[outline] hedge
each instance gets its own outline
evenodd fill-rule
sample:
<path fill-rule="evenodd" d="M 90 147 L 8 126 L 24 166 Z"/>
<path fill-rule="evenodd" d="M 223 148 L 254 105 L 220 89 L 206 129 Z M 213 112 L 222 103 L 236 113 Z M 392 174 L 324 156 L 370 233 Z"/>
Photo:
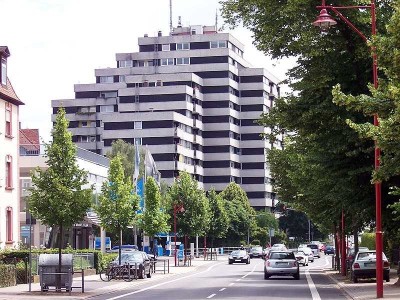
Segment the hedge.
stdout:
<path fill-rule="evenodd" d="M 3 287 L 14 286 L 17 284 L 16 281 L 16 269 L 14 265 L 2 264 L 0 264 L 0 287 Z"/>

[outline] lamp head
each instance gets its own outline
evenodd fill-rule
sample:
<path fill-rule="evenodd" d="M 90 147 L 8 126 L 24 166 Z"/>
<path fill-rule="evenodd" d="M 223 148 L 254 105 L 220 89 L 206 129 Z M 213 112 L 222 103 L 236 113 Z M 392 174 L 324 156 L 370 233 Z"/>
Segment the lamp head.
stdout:
<path fill-rule="evenodd" d="M 331 18 L 326 9 L 322 9 L 317 19 L 317 20 L 312 23 L 313 25 L 319 27 L 322 31 L 326 31 L 332 26 L 336 25 L 338 23 L 333 19 Z"/>

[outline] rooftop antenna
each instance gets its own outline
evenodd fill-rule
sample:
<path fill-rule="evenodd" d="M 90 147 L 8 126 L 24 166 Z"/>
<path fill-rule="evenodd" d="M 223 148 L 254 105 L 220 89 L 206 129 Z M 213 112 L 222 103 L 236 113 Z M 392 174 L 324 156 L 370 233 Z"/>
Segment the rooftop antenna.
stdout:
<path fill-rule="evenodd" d="M 178 19 L 178 27 L 182 27 L 181 18 L 181 16 L 179 16 Z"/>
<path fill-rule="evenodd" d="M 170 34 L 171 36 L 173 31 L 172 18 L 172 0 L 168 1 L 170 2 L 170 25 L 169 23 L 170 27 Z"/>
<path fill-rule="evenodd" d="M 218 30 L 218 12 L 216 8 L 215 24 L 215 29 L 217 33 Z"/>

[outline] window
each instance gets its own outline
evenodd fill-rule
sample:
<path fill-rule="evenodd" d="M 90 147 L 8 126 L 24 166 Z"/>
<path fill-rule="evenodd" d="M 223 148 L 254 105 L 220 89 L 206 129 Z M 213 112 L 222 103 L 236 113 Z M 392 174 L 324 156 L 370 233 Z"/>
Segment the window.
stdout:
<path fill-rule="evenodd" d="M 170 44 L 163 44 L 162 47 L 162 51 L 170 51 Z"/>
<path fill-rule="evenodd" d="M 179 65 L 189 65 L 190 63 L 190 59 L 188 58 L 177 58 L 176 60 L 176 64 Z"/>
<path fill-rule="evenodd" d="M 8 102 L 6 102 L 5 116 L 6 126 L 5 130 L 5 134 L 7 137 L 11 137 L 12 135 L 12 104 Z"/>
<path fill-rule="evenodd" d="M 100 112 L 105 113 L 115 112 L 114 111 L 114 106 L 112 105 L 102 105 L 104 106 L 100 106 Z"/>
<path fill-rule="evenodd" d="M 176 49 L 179 50 L 189 50 L 190 48 L 190 44 L 188 43 L 177 43 L 176 45 Z"/>
<path fill-rule="evenodd" d="M 12 168 L 12 156 L 10 155 L 6 155 L 5 168 L 5 187 L 6 189 L 10 189 L 13 187 Z"/>
<path fill-rule="evenodd" d="M 156 85 L 157 86 L 162 86 L 162 81 L 161 80 L 157 80 Z"/>
<path fill-rule="evenodd" d="M 88 127 L 88 122 L 86 121 L 82 121 L 81 123 L 81 127 Z"/>
<path fill-rule="evenodd" d="M 13 240 L 13 230 L 12 225 L 13 221 L 12 214 L 12 207 L 7 207 L 6 210 L 6 242 L 12 242 Z"/>
<path fill-rule="evenodd" d="M 140 60 L 138 61 L 137 62 L 137 66 L 140 67 L 144 67 L 145 65 L 145 61 Z"/>
<path fill-rule="evenodd" d="M 142 121 L 135 121 L 134 124 L 134 129 L 142 129 Z"/>
<path fill-rule="evenodd" d="M 7 85 L 7 67 L 6 60 L 3 58 L 1 61 L 1 84 L 3 85 Z"/>
<path fill-rule="evenodd" d="M 133 62 L 130 60 L 126 61 L 119 61 L 119 67 L 131 67 L 133 66 Z"/>
<path fill-rule="evenodd" d="M 113 83 L 113 76 L 100 76 L 100 83 Z"/>
<path fill-rule="evenodd" d="M 104 92 L 100 92 L 100 97 L 103 98 L 113 98 L 117 97 L 117 91 L 106 91 Z"/>
<path fill-rule="evenodd" d="M 161 65 L 163 66 L 170 65 L 174 65 L 174 59 L 172 58 L 164 58 L 166 59 L 161 59 Z"/>
<path fill-rule="evenodd" d="M 119 78 L 119 82 L 125 82 L 125 75 L 120 75 Z"/>
<path fill-rule="evenodd" d="M 210 44 L 210 48 L 227 48 L 227 41 L 211 41 Z"/>
<path fill-rule="evenodd" d="M 149 60 L 148 62 L 147 60 L 147 66 L 154 66 L 154 61 L 153 60 Z"/>

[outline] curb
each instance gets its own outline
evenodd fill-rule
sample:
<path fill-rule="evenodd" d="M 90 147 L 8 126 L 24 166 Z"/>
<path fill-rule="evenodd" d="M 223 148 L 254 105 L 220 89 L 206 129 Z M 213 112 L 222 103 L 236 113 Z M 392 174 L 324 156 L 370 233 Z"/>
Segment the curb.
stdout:
<path fill-rule="evenodd" d="M 339 281 L 331 275 L 328 271 L 332 271 L 331 270 L 323 269 L 324 273 L 328 275 L 330 279 L 336 283 L 339 287 L 350 299 L 354 300 L 358 299 L 356 295 L 346 288 L 343 283 Z"/>

